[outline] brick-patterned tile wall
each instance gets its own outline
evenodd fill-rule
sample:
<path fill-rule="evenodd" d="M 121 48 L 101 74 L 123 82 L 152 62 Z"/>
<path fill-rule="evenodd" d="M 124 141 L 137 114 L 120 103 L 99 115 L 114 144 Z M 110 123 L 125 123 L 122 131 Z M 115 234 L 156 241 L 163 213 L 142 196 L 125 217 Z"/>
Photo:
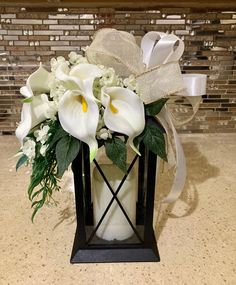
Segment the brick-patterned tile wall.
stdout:
<path fill-rule="evenodd" d="M 162 8 L 158 10 L 117 10 L 113 8 L 48 8 L 0 7 L 1 16 L 0 21 L 0 134 L 13 133 L 20 116 L 21 100 L 19 89 L 24 83 L 28 75 L 33 72 L 41 61 L 48 67 L 50 58 L 61 55 L 65 56 L 72 50 L 82 53 L 82 48 L 90 44 L 95 31 L 103 27 L 110 27 L 128 31 L 139 38 L 149 31 L 161 31 L 178 35 L 185 43 L 185 51 L 181 61 L 182 71 L 190 73 L 204 73 L 208 75 L 208 82 L 207 93 L 204 97 L 199 110 L 194 120 L 178 130 L 182 132 L 236 132 L 236 69 L 235 65 L 236 55 L 236 11 L 226 11 L 191 8 Z M 180 112 L 185 113 L 185 109 L 181 107 Z"/>

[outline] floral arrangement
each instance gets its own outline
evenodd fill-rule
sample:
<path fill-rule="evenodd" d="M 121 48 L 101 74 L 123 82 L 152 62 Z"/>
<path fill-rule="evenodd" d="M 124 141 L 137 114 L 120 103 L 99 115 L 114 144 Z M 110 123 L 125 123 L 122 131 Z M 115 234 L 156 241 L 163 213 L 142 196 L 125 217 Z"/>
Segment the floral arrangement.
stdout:
<path fill-rule="evenodd" d="M 33 211 L 32 220 L 37 212 L 44 204 L 54 202 L 53 193 L 60 189 L 59 180 L 80 151 L 81 143 L 88 144 L 90 152 L 90 162 L 96 157 L 97 149 L 104 145 L 107 157 L 125 173 L 127 169 L 127 147 L 129 146 L 139 155 L 138 147 L 142 141 L 146 147 L 163 159 L 167 160 L 164 132 L 159 123 L 155 120 L 155 116 L 160 112 L 168 98 L 162 98 L 148 104 L 144 103 L 141 98 L 139 85 L 134 75 L 124 78 L 116 74 L 113 68 L 89 63 L 86 57 L 71 51 L 67 60 L 63 57 L 51 58 L 51 73 L 41 66 L 33 73 L 28 78 L 25 86 L 19 90 L 24 97 L 20 124 L 15 132 L 22 145 L 19 152 L 20 157 L 16 165 L 17 169 L 24 164 L 33 166 L 28 191 L 29 198 L 32 202 Z"/>
<path fill-rule="evenodd" d="M 131 147 L 135 153 L 139 154 L 139 146 L 141 142 L 151 151 L 169 163 L 170 167 L 174 166 L 175 172 L 173 184 L 170 192 L 163 202 L 173 202 L 179 197 L 185 184 L 186 170 L 184 153 L 176 131 L 175 126 L 189 121 L 197 111 L 202 97 L 206 91 L 206 74 L 182 74 L 178 62 L 184 51 L 184 42 L 176 36 L 159 32 L 149 32 L 141 39 L 141 48 L 137 44 L 134 36 L 126 32 L 107 28 L 97 31 L 91 44 L 86 50 L 84 56 L 71 52 L 67 61 L 64 57 L 52 58 L 50 73 L 41 65 L 27 80 L 26 85 L 19 90 L 24 97 L 20 123 L 16 131 L 16 136 L 21 141 L 20 157 L 16 166 L 17 170 L 23 164 L 32 165 L 32 171 L 28 193 L 33 208 L 32 221 L 39 208 L 53 200 L 53 193 L 60 189 L 59 181 L 79 152 L 82 143 L 88 144 L 91 163 L 96 157 L 98 148 L 104 146 L 107 157 L 119 168 L 125 173 L 127 169 L 127 147 Z M 177 118 L 166 103 L 173 95 L 187 98 L 193 110 L 193 115 L 186 120 Z"/>

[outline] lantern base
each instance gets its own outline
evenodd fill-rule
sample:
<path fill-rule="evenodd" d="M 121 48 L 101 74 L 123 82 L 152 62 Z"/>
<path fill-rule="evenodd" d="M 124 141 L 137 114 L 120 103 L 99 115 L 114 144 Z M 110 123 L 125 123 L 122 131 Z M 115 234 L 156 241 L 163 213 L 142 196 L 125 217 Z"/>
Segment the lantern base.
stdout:
<path fill-rule="evenodd" d="M 153 230 L 148 242 L 145 246 L 144 244 L 129 244 L 95 245 L 82 246 L 78 244 L 79 238 L 77 231 L 76 233 L 70 262 L 73 264 L 78 263 L 107 263 L 130 262 L 159 262 L 160 258 L 155 237 Z"/>

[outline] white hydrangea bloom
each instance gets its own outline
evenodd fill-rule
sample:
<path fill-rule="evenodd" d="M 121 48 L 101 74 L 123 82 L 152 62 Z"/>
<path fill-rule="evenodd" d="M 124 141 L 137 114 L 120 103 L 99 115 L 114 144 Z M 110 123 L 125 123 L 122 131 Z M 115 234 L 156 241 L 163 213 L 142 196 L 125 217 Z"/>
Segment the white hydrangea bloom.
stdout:
<path fill-rule="evenodd" d="M 58 106 L 60 98 L 63 96 L 66 91 L 66 88 L 64 87 L 62 82 L 55 77 L 55 73 L 59 66 L 60 67 L 63 63 L 64 67 L 67 66 L 68 71 L 69 69 L 69 62 L 65 60 L 65 58 L 61 56 L 60 56 L 56 58 L 52 58 L 50 62 L 51 64 L 52 78 L 49 84 L 50 90 L 50 98 L 52 98 L 54 103 L 54 106 L 52 103 L 52 109 L 54 108 L 58 109 Z"/>
<path fill-rule="evenodd" d="M 137 93 L 138 95 L 139 93 L 139 89 L 137 81 L 134 76 L 135 75 L 131 75 L 127 78 L 126 78 L 123 80 L 124 86 Z"/>
<path fill-rule="evenodd" d="M 50 61 L 51 69 L 52 72 L 55 72 L 58 67 L 59 66 L 63 63 L 64 64 L 65 62 L 68 66 L 69 64 L 68 60 L 67 62 L 66 59 L 64 57 L 60 56 L 56 58 L 52 58 Z"/>
<path fill-rule="evenodd" d="M 103 75 L 101 79 L 100 80 L 100 84 L 103 86 L 108 86 L 106 87 L 115 86 L 119 86 L 121 84 L 121 80 L 120 79 L 116 74 L 114 69 L 112 68 L 106 68 L 103 66 L 99 66 L 103 71 Z"/>
<path fill-rule="evenodd" d="M 46 110 L 45 115 L 47 118 L 55 121 L 56 119 L 56 114 L 58 110 L 58 103 L 54 101 L 49 101 L 49 107 L 47 111 Z"/>
<path fill-rule="evenodd" d="M 46 125 L 40 128 L 40 129 L 35 131 L 34 134 L 35 138 L 36 136 L 36 141 L 39 142 L 41 142 L 43 144 L 47 141 L 48 137 L 48 133 L 49 129 L 50 129 L 48 125 Z"/>
<path fill-rule="evenodd" d="M 68 56 L 69 58 L 69 62 L 73 65 L 74 65 L 82 63 L 88 63 L 87 59 L 81 55 L 76 53 L 77 52 L 71 51 L 73 52 L 70 52 Z"/>
<path fill-rule="evenodd" d="M 112 138 L 112 135 L 110 130 L 105 128 L 100 129 L 97 133 L 97 138 L 100 139 L 107 140 L 108 138 Z"/>
<path fill-rule="evenodd" d="M 42 156 L 46 156 L 45 155 L 48 145 L 42 145 L 40 149 L 40 153 Z"/>
<path fill-rule="evenodd" d="M 33 160 L 35 156 L 35 150 L 36 142 L 31 139 L 26 139 L 23 145 L 22 150 L 23 154 L 24 154 L 30 159 L 28 160 Z"/>
<path fill-rule="evenodd" d="M 61 97 L 65 94 L 66 90 L 66 89 L 59 80 L 55 80 L 53 86 L 51 86 L 50 96 L 53 100 L 55 104 L 55 105 L 58 109 L 58 105 Z"/>
<path fill-rule="evenodd" d="M 49 97 L 45 94 L 42 94 L 41 97 L 43 102 L 47 103 L 48 107 L 45 111 L 44 114 L 47 119 L 50 119 L 55 120 L 56 118 L 56 114 L 58 110 L 58 106 L 57 102 L 53 101 L 49 101 L 48 98 Z"/>

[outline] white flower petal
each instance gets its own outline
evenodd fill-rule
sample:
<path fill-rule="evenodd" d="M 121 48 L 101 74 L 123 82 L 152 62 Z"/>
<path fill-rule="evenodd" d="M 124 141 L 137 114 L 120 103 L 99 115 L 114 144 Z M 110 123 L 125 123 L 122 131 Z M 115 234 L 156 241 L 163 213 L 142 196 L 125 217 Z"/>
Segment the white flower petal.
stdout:
<path fill-rule="evenodd" d="M 84 80 L 90 78 L 94 79 L 97 77 L 101 77 L 102 75 L 102 70 L 97 66 L 92 64 L 88 64 L 84 63 L 85 64 L 80 64 L 73 67 L 69 73 L 69 75 L 80 79 L 80 80 Z"/>
<path fill-rule="evenodd" d="M 94 97 L 92 92 L 94 79 L 98 77 L 102 76 L 102 70 L 96 66 L 91 64 L 79 64 L 75 66 L 70 70 L 66 63 L 63 63 L 57 68 L 56 73 L 56 78 L 64 82 L 64 86 L 69 90 L 81 90 L 84 94 L 85 92 L 86 96 Z"/>
<path fill-rule="evenodd" d="M 131 147 L 138 153 L 138 150 L 134 146 L 133 139 L 140 134 L 141 134 L 145 126 L 145 119 L 143 102 L 141 100 L 137 95 L 137 94 L 128 89 L 120 87 L 103 87 L 101 99 L 102 103 L 105 107 L 104 118 L 105 125 L 111 130 L 117 132 L 122 133 L 130 137 L 128 141 Z"/>
<path fill-rule="evenodd" d="M 102 70 L 95 65 L 91 64 L 81 64 L 74 66 L 69 73 L 70 76 L 76 80 L 77 79 L 81 80 L 81 83 L 79 84 L 80 88 L 86 95 L 87 96 L 94 97 L 93 92 L 93 83 L 95 78 L 97 77 L 101 77 L 102 75 Z"/>
<path fill-rule="evenodd" d="M 50 109 L 49 101 L 44 99 L 47 97 L 43 96 L 46 94 L 42 94 L 41 96 L 34 96 L 32 102 L 30 103 L 31 107 L 31 128 L 35 127 L 37 125 L 47 119 L 47 114 L 49 107 Z"/>
<path fill-rule="evenodd" d="M 31 109 L 30 104 L 26 103 L 24 103 L 22 108 L 21 115 L 21 121 L 18 126 L 15 132 L 16 137 L 17 137 L 21 144 L 22 145 L 23 145 L 23 141 L 25 137 L 26 137 L 29 132 L 31 128 Z"/>
<path fill-rule="evenodd" d="M 99 116 L 99 112 L 98 107 L 95 101 L 91 98 L 83 95 L 75 91 L 67 91 L 60 101 L 59 106 L 58 114 L 60 122 L 64 130 L 76 138 L 82 141 L 88 145 L 90 149 L 90 162 L 95 158 L 98 147 L 97 142 L 95 136 L 98 123 Z"/>
<path fill-rule="evenodd" d="M 68 65 L 64 62 L 61 64 L 60 64 L 56 70 L 55 74 L 56 78 L 64 82 L 64 85 L 67 89 L 72 90 L 81 89 L 81 87 L 82 83 L 80 79 L 73 76 L 69 75 L 69 69 Z"/>
<path fill-rule="evenodd" d="M 26 85 L 20 88 L 20 92 L 23 96 L 28 98 L 34 96 L 34 93 L 39 93 L 37 94 L 46 93 L 50 91 L 50 89 L 49 85 L 52 78 L 50 73 L 40 65 L 40 67 L 33 73 L 29 76 L 27 80 Z"/>
<path fill-rule="evenodd" d="M 20 88 L 20 92 L 24 97 L 29 98 L 33 96 L 33 92 L 31 88 L 30 87 L 26 85 L 27 86 L 24 86 Z"/>
<path fill-rule="evenodd" d="M 22 147 L 22 151 L 30 160 L 34 160 L 33 159 L 35 156 L 35 148 L 36 144 L 33 140 L 29 139 L 25 141 L 23 146 Z"/>
<path fill-rule="evenodd" d="M 46 100 L 45 94 L 40 95 L 42 96 L 34 96 L 32 97 L 32 101 L 29 103 L 24 103 L 22 108 L 21 117 L 21 121 L 19 125 L 16 130 L 16 136 L 22 144 L 24 139 L 28 134 L 32 128 L 33 128 L 48 118 L 46 113 L 48 113 L 50 108 L 51 108 L 48 100 Z"/>
<path fill-rule="evenodd" d="M 31 74 L 27 80 L 26 86 L 29 88 L 30 87 L 34 94 L 35 91 L 36 92 L 40 94 L 42 93 L 46 93 L 50 91 L 49 85 L 51 80 L 51 74 L 45 69 L 44 69 L 41 64 L 40 66 L 35 72 Z"/>
<path fill-rule="evenodd" d="M 82 85 L 82 89 L 84 93 L 85 94 L 93 100 L 96 100 L 93 93 L 93 86 L 94 80 L 93 78 L 90 78 L 83 80 Z"/>

